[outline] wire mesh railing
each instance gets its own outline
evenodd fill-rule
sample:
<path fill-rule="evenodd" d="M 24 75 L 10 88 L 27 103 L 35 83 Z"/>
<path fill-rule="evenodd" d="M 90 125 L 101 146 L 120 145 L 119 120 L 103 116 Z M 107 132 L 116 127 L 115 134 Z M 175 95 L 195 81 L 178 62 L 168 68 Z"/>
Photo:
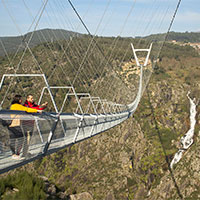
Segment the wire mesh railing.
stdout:
<path fill-rule="evenodd" d="M 22 165 L 26 163 L 50 153 L 54 152 L 67 146 L 81 141 L 111 128 L 125 120 L 127 117 L 128 112 L 124 112 L 116 114 L 98 115 L 92 114 L 94 115 L 87 114 L 83 115 L 75 114 L 62 114 L 58 117 L 57 113 L 48 113 L 36 114 L 28 113 L 21 111 L 8 111 L 0 110 L 0 126 L 1 130 L 0 147 L 0 173 L 13 169 L 21 164 Z M 21 123 L 17 126 L 14 126 L 16 120 Z M 50 136 L 52 137 L 50 141 Z"/>

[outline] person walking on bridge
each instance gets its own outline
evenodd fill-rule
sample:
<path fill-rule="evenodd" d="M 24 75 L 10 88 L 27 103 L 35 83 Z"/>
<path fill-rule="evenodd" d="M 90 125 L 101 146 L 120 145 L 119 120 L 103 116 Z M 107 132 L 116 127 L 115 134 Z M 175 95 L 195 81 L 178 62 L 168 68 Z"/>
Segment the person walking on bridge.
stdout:
<path fill-rule="evenodd" d="M 26 157 L 31 157 L 31 155 L 32 154 L 28 153 L 28 150 L 33 133 L 35 121 L 33 120 L 23 120 L 23 125 L 22 125 L 24 133 L 25 138 L 23 148 L 23 156 Z M 26 107 L 40 111 L 44 110 L 47 107 L 48 103 L 49 102 L 46 102 L 41 105 L 37 105 L 34 101 L 33 95 L 31 94 L 30 93 L 27 97 L 26 101 L 24 102 L 24 106 Z"/>
<path fill-rule="evenodd" d="M 17 114 L 11 114 L 12 123 L 8 126 L 8 129 L 10 133 L 10 148 L 12 152 L 12 158 L 15 159 L 19 160 L 21 159 L 20 154 L 23 142 L 23 133 L 21 125 L 21 119 L 20 121 L 21 115 Z M 21 105 L 22 101 L 22 96 L 20 95 L 15 95 L 15 97 L 14 97 L 10 107 L 10 110 L 20 111 L 24 111 L 32 113 L 37 113 L 37 112 L 41 113 L 43 111 L 39 110 L 39 111 L 34 109 L 25 107 L 26 106 Z M 17 141 L 17 146 L 16 144 Z"/>

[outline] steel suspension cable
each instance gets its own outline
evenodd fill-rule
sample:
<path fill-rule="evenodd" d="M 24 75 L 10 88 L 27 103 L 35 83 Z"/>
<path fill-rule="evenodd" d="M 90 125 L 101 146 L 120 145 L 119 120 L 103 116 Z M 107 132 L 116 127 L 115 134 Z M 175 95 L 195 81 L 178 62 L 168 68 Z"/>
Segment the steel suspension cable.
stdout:
<path fill-rule="evenodd" d="M 109 87 L 108 91 L 110 91 L 111 90 L 113 83 L 114 85 L 114 79 L 112 84 L 112 81 L 110 85 L 109 83 Z M 152 20 L 152 17 L 150 17 L 150 22 L 146 24 L 148 25 L 146 26 L 148 26 Z M 142 39 L 139 40 L 137 45 L 139 45 L 139 44 L 141 40 Z M 122 44 L 126 41 L 123 41 L 121 45 L 122 46 L 124 45 Z M 124 60 L 121 60 L 120 64 L 122 64 L 122 61 Z M 117 57 L 114 57 L 114 61 L 116 58 Z M 144 30 L 145 30 L 148 28 L 146 27 Z M 154 0 L 154 4 L 155 2 L 155 0 Z M 127 51 L 128 53 L 128 48 Z M 153 6 L 152 5 L 152 7 L 153 7 Z M 144 18 L 145 18 L 145 17 L 144 16 Z M 149 17 L 148 18 L 149 20 Z M 140 24 L 141 24 L 141 23 L 140 22 Z M 126 52 L 125 53 L 126 55 Z M 117 55 L 117 54 L 116 53 L 116 55 Z M 122 57 L 122 59 L 123 59 L 123 58 Z M 108 92 L 108 93 L 109 93 L 110 92 Z"/>
<path fill-rule="evenodd" d="M 128 18 L 129 14 L 130 16 L 131 11 L 130 11 L 127 17 Z M 107 64 L 109 62 L 107 59 Z M 125 20 L 127 21 L 127 19 Z M 96 43 L 97 43 L 97 42 L 96 41 Z M 110 57 L 111 57 L 111 56 L 110 55 Z M 102 74 L 103 74 L 103 73 L 102 72 Z"/>
<path fill-rule="evenodd" d="M 152 20 L 155 16 L 156 13 L 152 13 L 151 15 L 153 16 L 150 17 L 150 21 L 145 28 L 144 31 L 148 29 L 149 25 L 150 24 Z M 144 85 L 143 90 L 144 91 L 147 84 L 148 84 L 150 78 L 150 74 L 148 77 L 149 78 L 144 80 L 146 80 Z M 163 21 L 163 20 L 166 15 L 167 11 L 163 13 L 165 14 L 164 15 L 161 21 L 161 25 Z M 123 57 L 120 64 L 121 65 L 123 61 Z M 157 9 L 155 10 L 159 10 L 161 9 Z M 140 41 L 138 43 L 142 40 L 140 38 Z M 129 50 L 125 51 L 128 52 L 128 51 Z M 150 41 L 149 44 L 150 46 Z"/>
<path fill-rule="evenodd" d="M 151 20 L 150 21 L 148 24 L 147 22 L 147 25 L 144 29 L 144 31 L 142 35 L 144 35 L 145 29 L 146 31 L 148 27 L 151 22 L 152 21 L 153 21 L 153 19 L 156 15 L 156 13 L 152 12 L 151 17 L 146 17 Z M 123 57 L 122 58 L 120 63 L 119 66 L 121 66 L 123 62 L 124 58 L 126 55 L 128 51 L 128 49 L 126 49 L 126 51 Z M 145 83 L 143 89 L 144 92 L 145 88 L 149 81 L 150 77 L 150 74 L 148 78 L 149 79 L 145 79 Z M 141 41 L 141 39 L 137 42 L 136 46 L 140 46 L 139 45 Z M 150 46 L 151 41 L 149 41 L 149 45 L 147 42 L 147 46 Z M 164 16 L 162 16 L 165 17 L 167 12 L 165 12 Z M 163 21 L 163 18 L 162 19 L 161 21 Z M 155 9 L 158 10 L 160 9 Z M 155 0 L 154 1 L 155 3 Z"/>
<path fill-rule="evenodd" d="M 165 150 L 161 136 L 160 130 L 158 124 L 153 107 L 151 103 L 150 96 L 148 89 L 147 88 L 147 93 L 150 106 L 153 116 L 153 119 L 155 124 L 155 128 L 157 132 L 160 142 L 162 146 L 166 161 L 167 165 L 168 165 L 168 169 L 172 178 L 175 187 L 178 195 L 180 199 L 183 199 L 183 197 L 180 191 L 180 189 L 173 174 L 173 172 L 170 166 L 170 163 Z M 178 0 L 178 4 L 177 5 L 174 13 L 172 18 L 170 22 L 169 29 L 168 27 L 167 33 L 165 37 L 164 42 L 163 42 L 161 50 L 162 50 L 163 47 L 166 41 L 170 31 L 175 18 L 179 7 L 181 2 L 181 0 Z"/>
<path fill-rule="evenodd" d="M 86 25 L 83 21 L 79 14 L 76 10 L 74 6 L 70 0 L 67 1 L 70 3 L 70 4 L 72 8 L 81 22 L 89 35 L 89 36 L 93 38 L 94 36 L 93 37 Z M 105 55 L 103 51 L 101 49 L 95 39 L 94 41 L 98 49 L 104 58 L 107 60 Z M 109 64 L 111 64 L 110 62 Z"/>
<path fill-rule="evenodd" d="M 53 52 L 52 48 L 48 45 L 50 49 L 54 56 L 54 58 L 56 58 L 55 54 Z M 58 75 L 57 73 L 57 77 L 59 81 L 60 83 L 61 81 L 61 80 L 59 76 Z M 47 42 L 46 38 L 45 37 L 42 32 L 41 33 L 43 37 L 46 41 Z M 67 75 L 68 80 L 70 83 L 70 85 L 72 85 L 70 80 Z M 53 31 L 52 32 L 56 39 L 56 36 Z M 31 13 L 30 11 L 29 9 L 29 13 Z M 63 72 L 64 72 L 63 68 L 62 71 Z M 47 12 L 46 10 L 44 11 Z M 47 13 L 47 14 L 48 14 L 49 13 Z M 31 14 L 31 15 L 32 15 L 33 14 Z M 58 40 L 58 39 L 57 38 L 57 40 Z M 59 64 L 59 66 L 60 66 L 60 65 Z M 56 68 L 55 67 L 55 69 L 56 69 Z M 54 70 L 53 69 L 53 71 L 54 71 Z M 52 74 L 53 74 L 53 73 L 52 72 Z M 50 74 L 50 76 L 51 76 L 51 75 Z M 49 80 L 49 77 L 48 78 Z M 63 89 L 62 88 L 62 90 L 63 90 Z"/>
<path fill-rule="evenodd" d="M 92 67 L 92 69 L 93 69 L 93 68 Z M 86 77 L 87 77 L 87 76 L 86 75 Z"/>
<path fill-rule="evenodd" d="M 64 48 L 63 51 L 63 57 L 64 55 L 67 56 L 66 54 L 66 50 Z M 57 20 L 57 24 L 60 26 L 59 24 L 59 20 Z M 55 18 L 57 19 L 56 14 L 55 16 L 55 12 L 54 14 Z M 63 36 L 64 36 L 62 32 L 60 31 Z M 56 37 L 55 33 L 54 36 Z M 52 11 L 54 10 L 52 9 L 51 7 Z M 49 17 L 48 15 L 49 19 L 51 18 Z M 59 44 L 62 46 L 60 43 Z M 49 5 L 50 5 L 50 4 L 49 3 Z M 67 39 L 67 38 L 66 37 L 66 39 Z M 70 41 L 71 43 L 71 40 Z M 58 40 L 58 42 L 59 42 L 59 41 Z M 61 58 L 62 60 L 62 57 Z"/>
<path fill-rule="evenodd" d="M 34 32 L 33 31 L 27 43 L 25 44 L 27 45 L 21 57 L 16 69 L 15 68 L 15 73 L 17 72 L 19 68 L 21 63 L 26 51 L 27 51 L 28 47 L 29 44 L 33 36 Z M 43 5 L 43 7 L 40 14 L 38 19 L 34 28 L 35 31 L 38 25 L 42 15 L 47 4 L 48 0 L 46 0 L 46 1 Z M 2 106 L 2 105 L 6 97 L 11 86 L 13 82 L 14 78 L 12 78 L 9 85 L 7 90 L 2 101 L 0 105 L 1 108 Z M 11 14 L 11 18 L 13 21 L 13 18 Z M 10 16 L 10 11 L 9 14 Z M 15 22 L 14 24 L 16 25 Z"/>
<path fill-rule="evenodd" d="M 64 53 L 67 58 L 66 52 L 63 48 L 63 55 Z M 88 76 L 84 73 L 86 78 L 88 78 Z M 58 19 L 57 22 L 57 23 L 60 27 Z M 57 20 L 57 18 L 54 12 L 55 19 L 56 18 Z M 87 50 L 85 54 L 87 57 Z M 62 46 L 59 42 L 58 40 L 58 43 Z M 51 7 L 52 11 L 54 10 L 52 9 Z M 80 55 L 79 53 L 80 57 L 82 56 Z M 73 82 L 72 85 L 74 84 Z M 50 5 L 50 4 L 49 3 L 49 5 Z M 77 71 L 78 71 L 78 70 L 77 69 Z"/>
<path fill-rule="evenodd" d="M 122 27 L 119 33 L 119 35 L 122 34 L 123 31 L 130 16 L 135 6 L 136 0 L 135 0 L 132 5 L 129 11 L 127 16 L 126 17 Z M 114 53 L 114 51 L 116 47 L 118 40 L 119 42 L 119 37 L 116 37 L 111 45 L 112 47 L 110 55 L 108 59 L 107 58 L 107 62 L 106 65 L 110 63 L 111 63 L 112 56 Z M 102 72 L 100 76 L 101 78 L 105 72 L 105 67 L 103 71 L 102 69 Z M 128 89 L 127 87 L 120 78 L 119 79 L 126 88 Z M 111 85 L 113 84 L 108 83 L 109 87 L 110 88 L 111 88 Z M 108 93 L 109 95 L 110 89 L 107 91 L 107 95 Z M 114 81 L 115 80 L 110 80 L 110 82 Z M 98 84 L 101 84 L 101 82 L 98 82 Z M 112 66 L 112 65 L 113 64 L 109 65 Z M 113 70 L 112 67 L 111 69 Z M 118 75 L 117 76 L 118 78 Z"/>
<path fill-rule="evenodd" d="M 67 52 L 62 48 L 62 49 L 64 53 L 62 54 L 66 56 L 68 60 L 72 67 L 73 67 L 73 65 L 71 61 L 68 57 L 65 52 Z M 64 73 L 65 75 L 66 73 L 64 69 L 63 69 L 61 65 L 59 65 L 59 66 Z M 70 79 L 68 78 L 69 81 L 71 86 L 73 86 L 73 85 Z M 52 76 L 53 76 L 53 74 L 55 70 L 53 71 L 52 72 L 49 78 L 48 79 Z M 60 44 L 58 38 L 57 41 L 60 45 L 61 47 L 63 46 Z M 56 39 L 58 37 L 52 32 Z M 62 59 L 63 56 L 60 58 Z M 66 76 L 68 77 L 67 74 Z M 83 85 L 85 88 L 84 84 Z M 47 14 L 48 16 L 48 13 Z"/>
<path fill-rule="evenodd" d="M 94 38 L 92 38 L 87 51 L 84 58 L 81 63 L 77 73 L 74 79 L 75 80 L 77 79 L 75 78 L 79 75 L 78 74 L 82 68 L 83 64 L 85 61 L 86 57 L 91 45 L 92 45 L 93 42 L 95 42 L 94 36 L 92 37 Z M 97 33 L 98 29 L 99 29 L 100 25 L 101 24 L 107 10 L 110 3 L 110 0 L 109 0 L 104 11 L 102 16 L 99 22 L 95 32 L 94 35 Z M 93 48 L 94 49 L 90 51 L 92 51 L 95 49 Z"/>
<path fill-rule="evenodd" d="M 67 1 L 70 3 L 70 4 L 72 8 L 81 22 L 84 27 L 88 33 L 89 35 L 92 39 L 92 40 L 88 48 L 89 51 L 89 48 L 91 45 L 93 41 L 94 41 L 97 47 L 105 59 L 105 56 L 103 52 L 96 41 L 95 42 L 94 35 L 93 37 L 86 25 L 83 21 L 79 14 L 76 10 L 74 6 L 70 0 Z M 79 71 L 78 71 L 74 79 L 73 84 L 75 82 L 77 77 L 79 73 Z"/>

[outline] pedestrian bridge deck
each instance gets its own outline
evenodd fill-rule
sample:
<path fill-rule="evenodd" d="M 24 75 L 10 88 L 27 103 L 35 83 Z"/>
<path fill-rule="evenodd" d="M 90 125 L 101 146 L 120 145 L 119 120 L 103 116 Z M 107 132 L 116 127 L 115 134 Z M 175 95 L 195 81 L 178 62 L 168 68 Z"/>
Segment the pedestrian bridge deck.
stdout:
<path fill-rule="evenodd" d="M 30 126 L 30 121 L 33 125 L 33 133 L 31 137 L 29 146 L 28 156 L 21 160 L 16 160 L 12 159 L 12 155 L 9 147 L 10 143 L 9 134 L 8 128 L 4 125 L 0 124 L 3 134 L 0 139 L 0 173 L 3 173 L 18 167 L 49 154 L 50 154 L 68 146 L 89 138 L 94 136 L 113 127 L 127 119 L 130 114 L 126 111 L 121 113 L 109 114 L 90 115 L 72 114 L 61 114 L 58 119 L 55 113 L 32 114 L 19 111 L 0 111 L 0 119 L 5 120 L 10 120 L 11 116 L 15 115 L 28 126 Z M 25 137 L 20 140 L 28 140 Z"/>

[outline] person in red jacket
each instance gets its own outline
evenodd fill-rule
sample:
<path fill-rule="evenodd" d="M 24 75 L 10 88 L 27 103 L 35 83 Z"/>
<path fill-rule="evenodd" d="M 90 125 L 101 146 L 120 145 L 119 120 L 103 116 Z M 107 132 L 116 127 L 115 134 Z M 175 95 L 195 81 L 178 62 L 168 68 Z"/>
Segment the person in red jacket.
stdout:
<path fill-rule="evenodd" d="M 33 120 L 24 120 L 23 123 L 23 127 L 25 138 L 23 148 L 23 156 L 26 157 L 31 157 L 31 155 L 32 154 L 28 153 L 28 150 L 30 143 L 31 138 L 33 133 L 35 121 Z M 24 106 L 30 108 L 35 109 L 39 111 L 41 111 L 45 109 L 47 107 L 48 103 L 49 102 L 46 102 L 41 105 L 37 105 L 34 101 L 33 95 L 29 94 L 27 97 L 26 101 L 24 102 Z"/>
<path fill-rule="evenodd" d="M 43 110 L 47 107 L 48 103 L 49 102 L 46 102 L 41 105 L 37 105 L 34 101 L 33 95 L 29 94 L 27 97 L 26 102 L 25 100 L 24 106 L 35 109 L 39 110 Z"/>
<path fill-rule="evenodd" d="M 8 129 L 10 133 L 10 146 L 12 153 L 12 158 L 15 159 L 19 160 L 23 159 L 24 155 L 20 156 L 20 152 L 22 148 L 24 139 L 24 134 L 22 129 L 22 125 L 24 120 L 22 119 L 24 115 L 12 114 L 11 115 L 12 120 L 8 128 Z M 25 111 L 31 113 L 43 113 L 41 112 L 43 111 L 25 107 L 21 105 L 22 101 L 22 96 L 20 95 L 15 95 L 11 104 L 10 109 L 11 110 L 21 111 Z"/>

